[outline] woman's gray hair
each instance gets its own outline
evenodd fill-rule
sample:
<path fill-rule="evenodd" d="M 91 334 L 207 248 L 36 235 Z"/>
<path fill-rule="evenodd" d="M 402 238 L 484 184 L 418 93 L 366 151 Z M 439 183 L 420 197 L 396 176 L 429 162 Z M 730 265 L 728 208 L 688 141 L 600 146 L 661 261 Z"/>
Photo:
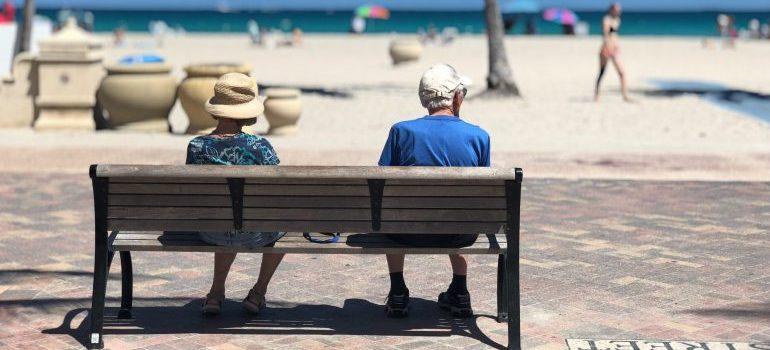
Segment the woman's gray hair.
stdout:
<path fill-rule="evenodd" d="M 458 93 L 462 94 L 462 97 L 465 97 L 465 87 L 461 84 L 453 90 L 451 97 L 438 96 L 428 99 L 421 99 L 421 103 L 423 107 L 429 110 L 434 110 L 442 108 L 447 108 L 452 106 L 454 95 Z"/>

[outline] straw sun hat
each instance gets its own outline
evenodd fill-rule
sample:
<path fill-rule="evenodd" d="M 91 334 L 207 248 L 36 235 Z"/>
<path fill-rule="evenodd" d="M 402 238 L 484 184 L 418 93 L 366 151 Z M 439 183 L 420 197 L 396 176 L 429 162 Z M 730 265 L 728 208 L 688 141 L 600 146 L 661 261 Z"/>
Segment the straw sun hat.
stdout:
<path fill-rule="evenodd" d="M 262 114 L 264 107 L 257 95 L 257 87 L 254 79 L 242 73 L 227 73 L 220 77 L 214 87 L 214 95 L 210 100 L 206 102 L 205 110 L 213 116 L 234 119 L 252 119 L 257 117 Z"/>

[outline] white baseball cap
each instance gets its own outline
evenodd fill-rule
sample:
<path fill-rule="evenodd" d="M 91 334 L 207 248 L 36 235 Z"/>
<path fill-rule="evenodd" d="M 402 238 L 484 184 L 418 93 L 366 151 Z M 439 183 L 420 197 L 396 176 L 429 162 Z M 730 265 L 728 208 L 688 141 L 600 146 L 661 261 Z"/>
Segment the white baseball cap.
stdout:
<path fill-rule="evenodd" d="M 420 81 L 419 90 L 420 99 L 423 103 L 435 98 L 452 98 L 455 90 L 458 86 L 462 85 L 467 87 L 472 85 L 472 80 L 465 76 L 458 74 L 455 68 L 447 64 L 438 64 L 429 68 L 423 75 Z"/>

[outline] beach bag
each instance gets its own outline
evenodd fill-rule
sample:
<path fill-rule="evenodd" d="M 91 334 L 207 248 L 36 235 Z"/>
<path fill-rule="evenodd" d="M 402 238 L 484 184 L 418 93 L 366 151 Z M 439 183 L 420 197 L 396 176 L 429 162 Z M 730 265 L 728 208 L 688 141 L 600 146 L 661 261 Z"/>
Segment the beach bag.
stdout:
<path fill-rule="evenodd" d="M 303 237 L 309 241 L 315 243 L 323 244 L 336 243 L 339 241 L 340 235 L 338 232 L 330 233 L 319 232 L 319 234 L 326 236 L 330 238 L 325 239 L 321 239 L 315 238 L 311 236 L 311 233 L 307 232 L 303 232 Z"/>

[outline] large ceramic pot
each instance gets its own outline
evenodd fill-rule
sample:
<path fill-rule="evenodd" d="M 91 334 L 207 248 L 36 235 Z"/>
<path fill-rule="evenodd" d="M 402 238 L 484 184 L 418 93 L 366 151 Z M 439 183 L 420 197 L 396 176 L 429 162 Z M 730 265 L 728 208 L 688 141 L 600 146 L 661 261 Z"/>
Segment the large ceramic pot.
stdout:
<path fill-rule="evenodd" d="M 396 39 L 391 42 L 389 51 L 394 65 L 397 65 L 406 62 L 418 60 L 422 52 L 423 48 L 422 44 L 417 39 Z"/>
<path fill-rule="evenodd" d="M 142 64 L 119 64 L 106 67 L 108 75 L 103 79 L 97 92 L 97 98 L 101 107 L 107 111 L 109 116 L 108 123 L 109 127 L 123 129 L 134 129 L 146 131 L 170 131 L 168 117 L 176 99 L 176 79 L 170 75 L 171 66 L 161 63 L 146 63 Z"/>
<path fill-rule="evenodd" d="M 178 92 L 181 105 L 188 117 L 189 121 L 189 125 L 187 129 L 187 133 L 199 133 L 204 132 L 216 126 L 216 121 L 210 114 L 205 111 L 205 104 L 214 94 L 214 87 L 219 77 L 227 73 L 236 72 L 246 74 L 250 74 L 251 66 L 244 64 L 195 64 L 185 68 L 187 75 L 179 87 Z"/>
<path fill-rule="evenodd" d="M 275 135 L 289 135 L 297 132 L 297 123 L 301 115 L 302 109 L 300 97 L 301 94 L 299 90 L 286 88 L 270 88 L 265 90 L 266 99 L 264 103 L 265 108 L 264 113 L 269 125 L 268 134 Z"/>

